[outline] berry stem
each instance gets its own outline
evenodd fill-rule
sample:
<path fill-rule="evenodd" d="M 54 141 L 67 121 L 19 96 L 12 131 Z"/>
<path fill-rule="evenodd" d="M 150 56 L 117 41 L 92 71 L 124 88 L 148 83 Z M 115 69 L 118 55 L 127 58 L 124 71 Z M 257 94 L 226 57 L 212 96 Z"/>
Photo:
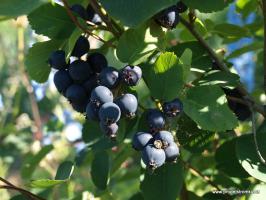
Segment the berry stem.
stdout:
<path fill-rule="evenodd" d="M 192 174 L 198 177 L 200 177 L 206 182 L 213 187 L 220 191 L 221 191 L 221 188 L 215 183 L 210 179 L 211 178 L 203 174 L 197 169 L 194 167 L 189 163 L 181 159 L 180 158 L 180 162 L 184 165 L 184 167 L 188 169 L 191 173 Z"/>
<path fill-rule="evenodd" d="M 108 46 L 115 48 L 115 46 L 111 43 L 109 43 L 97 35 L 90 31 L 86 28 L 81 25 L 77 19 L 73 14 L 67 1 L 68 0 L 62 0 L 63 3 L 67 13 L 75 25 L 78 27 L 84 32 L 91 36 L 97 40 L 98 40 L 106 44 L 108 44 Z"/>
<path fill-rule="evenodd" d="M 100 16 L 107 26 L 109 28 L 110 32 L 112 32 L 113 33 L 115 37 L 119 38 L 120 37 L 122 33 L 121 28 L 118 30 L 117 29 L 118 25 L 114 26 L 115 22 L 110 19 L 108 15 L 103 13 L 101 9 L 101 7 L 98 2 L 97 0 L 91 0 L 90 3 L 93 8 L 98 15 Z"/>
<path fill-rule="evenodd" d="M 199 42 L 207 51 L 212 58 L 220 69 L 223 71 L 229 72 L 229 70 L 224 62 L 220 60 L 220 59 L 215 52 L 207 43 L 204 39 L 190 23 L 180 16 L 180 21 L 191 33 Z M 265 117 L 266 115 L 266 113 L 263 107 L 255 102 L 255 100 L 254 100 L 243 86 L 239 84 L 237 88 L 237 89 L 243 96 L 247 97 L 245 101 L 249 101 L 252 102 L 252 106 L 254 109 L 255 110 L 260 113 Z M 262 1 L 264 2 L 266 1 L 264 0 Z M 265 75 L 266 77 L 266 74 Z"/>

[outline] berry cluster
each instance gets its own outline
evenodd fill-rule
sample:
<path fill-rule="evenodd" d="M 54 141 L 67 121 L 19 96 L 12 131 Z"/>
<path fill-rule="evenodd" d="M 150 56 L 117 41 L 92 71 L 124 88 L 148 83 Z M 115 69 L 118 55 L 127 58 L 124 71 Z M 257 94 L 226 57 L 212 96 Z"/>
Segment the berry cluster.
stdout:
<path fill-rule="evenodd" d="M 142 159 L 148 168 L 155 169 L 161 166 L 166 162 L 175 162 L 179 154 L 179 149 L 174 140 L 174 138 L 171 132 L 164 130 L 166 122 L 165 118 L 168 117 L 172 118 L 178 116 L 183 109 L 182 103 L 179 99 L 175 99 L 169 102 L 165 102 L 162 106 L 162 112 L 156 109 L 151 109 L 148 111 L 146 120 L 149 126 L 149 132 L 139 132 L 135 134 L 132 141 L 132 145 L 134 149 L 138 151 L 142 151 Z"/>
<path fill-rule="evenodd" d="M 102 131 L 111 138 L 115 138 L 118 130 L 118 126 L 117 123 L 122 115 L 128 118 L 132 118 L 134 117 L 138 107 L 138 100 L 133 94 L 116 92 L 117 96 L 114 96 L 112 90 L 118 91 L 117 90 L 122 87 L 116 87 L 123 83 L 128 86 L 136 86 L 143 75 L 140 67 L 127 65 L 123 69 L 119 71 L 114 68 L 109 66 L 105 56 L 99 53 L 91 53 L 86 56 L 86 60 L 82 60 L 81 57 L 88 53 L 90 45 L 86 37 L 80 36 L 75 45 L 71 55 L 74 61 L 67 64 L 66 59 L 65 52 L 61 50 L 54 51 L 50 56 L 49 63 L 51 67 L 57 70 L 54 77 L 54 82 L 57 89 L 62 95 L 66 97 L 75 110 L 81 113 L 85 113 L 87 119 L 92 120 L 99 121 Z"/>
<path fill-rule="evenodd" d="M 176 26 L 179 22 L 179 14 L 184 12 L 189 8 L 181 1 L 180 0 L 177 4 L 167 8 L 163 10 L 155 16 L 155 20 L 159 25 L 168 29 L 172 29 L 176 27 Z"/>

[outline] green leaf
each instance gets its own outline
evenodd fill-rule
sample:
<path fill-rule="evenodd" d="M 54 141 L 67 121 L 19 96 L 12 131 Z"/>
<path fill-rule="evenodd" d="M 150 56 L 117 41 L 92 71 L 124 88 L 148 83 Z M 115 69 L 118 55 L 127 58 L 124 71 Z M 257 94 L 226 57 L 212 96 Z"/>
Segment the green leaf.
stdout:
<path fill-rule="evenodd" d="M 183 171 L 182 167 L 180 163 L 168 164 L 168 163 L 163 166 L 155 170 L 152 174 L 148 171 L 146 171 L 144 179 L 141 183 L 140 188 L 143 196 L 145 200 L 160 200 L 164 199 L 171 200 L 176 200 L 176 199 L 180 192 L 183 185 Z"/>
<path fill-rule="evenodd" d="M 247 29 L 243 27 L 232 24 L 229 24 L 225 23 L 223 24 L 219 24 L 214 27 L 212 31 L 212 32 L 217 33 L 223 36 L 230 38 L 238 38 L 247 37 L 249 34 L 248 29 Z"/>
<path fill-rule="evenodd" d="M 83 124 L 82 133 L 82 139 L 87 143 L 92 144 L 99 140 L 103 135 L 101 130 L 99 126 L 99 123 L 92 121 L 88 121 L 88 120 Z"/>
<path fill-rule="evenodd" d="M 233 0 L 226 0 L 228 1 L 220 0 L 214 0 L 216 1 L 210 0 L 204 0 L 204 2 L 196 0 L 182 0 L 188 7 L 194 9 L 198 9 L 199 11 L 207 13 L 217 11 L 222 10 L 229 5 L 232 1 Z"/>
<path fill-rule="evenodd" d="M 64 161 L 66 162 L 61 163 L 57 170 L 56 177 L 55 175 L 55 180 L 64 180 L 69 179 L 73 172 L 74 168 L 74 163 L 69 161 Z"/>
<path fill-rule="evenodd" d="M 106 151 L 102 151 L 96 153 L 92 162 L 91 169 L 91 174 L 92 180 L 96 187 L 102 190 L 105 190 L 107 186 L 109 173 L 109 157 Z"/>
<path fill-rule="evenodd" d="M 182 88 L 184 83 L 183 76 L 183 71 L 182 66 L 179 62 L 178 58 L 175 54 L 170 52 L 166 52 L 166 53 L 161 54 L 156 61 L 153 68 L 149 70 L 148 76 L 146 81 L 149 88 L 153 97 L 156 98 L 160 99 L 165 101 L 174 99 L 179 93 Z"/>
<path fill-rule="evenodd" d="M 159 42 L 158 38 L 151 35 L 150 29 L 149 27 L 148 29 L 146 25 L 136 29 L 129 29 L 120 37 L 116 53 L 118 58 L 121 62 L 128 63 L 132 65 L 137 65 L 141 63 L 146 61 L 149 56 L 157 49 L 157 43 Z"/>
<path fill-rule="evenodd" d="M 190 49 L 186 49 L 183 53 L 180 58 L 180 61 L 183 66 L 183 80 L 186 81 L 189 75 L 192 61 L 192 51 Z"/>
<path fill-rule="evenodd" d="M 111 0 L 113 1 L 107 0 L 100 0 L 103 6 L 111 16 L 120 21 L 125 25 L 131 27 L 135 27 L 143 23 L 161 10 L 170 6 L 174 5 L 176 2 L 176 0 L 159 0 L 161 1 L 153 0 L 148 0 L 144 1 L 140 0 Z"/>
<path fill-rule="evenodd" d="M 50 40 L 50 41 L 36 43 L 30 48 L 25 60 L 25 64 L 28 72 L 31 78 L 32 79 L 40 83 L 44 83 L 48 78 L 49 74 L 51 70 L 50 66 L 48 64 L 48 59 L 52 51 L 57 50 L 63 42 L 61 41 L 54 40 Z"/>
<path fill-rule="evenodd" d="M 236 153 L 239 161 L 242 166 L 248 174 L 261 181 L 266 182 L 266 166 L 260 162 L 260 160 L 256 151 L 255 145 L 253 137 L 253 134 L 247 134 L 249 135 L 244 135 L 240 137 L 237 139 L 236 148 Z M 266 145 L 265 147 L 266 136 L 265 131 L 261 132 L 258 132 L 257 136 L 258 146 L 261 153 L 264 158 L 266 157 Z"/>
<path fill-rule="evenodd" d="M 46 0 L 22 0 L 24 1 L 18 0 L 1 0 L 0 5 L 0 16 L 8 16 L 15 17 L 26 14 L 30 13 L 30 12 L 38 7 L 42 4 L 48 1 Z"/>
<path fill-rule="evenodd" d="M 181 55 L 187 50 L 185 49 L 189 49 L 193 52 L 192 55 L 191 71 L 194 71 L 202 73 L 211 69 L 212 65 L 212 59 L 208 56 L 206 51 L 199 43 L 195 41 L 190 41 L 192 42 L 187 42 L 181 43 L 170 49 L 169 51 L 172 51 L 179 57 L 183 56 Z"/>
<path fill-rule="evenodd" d="M 51 5 L 53 4 L 46 4 L 41 6 L 32 12 L 28 15 L 28 19 L 31 26 L 35 31 L 37 34 L 41 34 L 49 37 L 52 39 L 64 39 L 70 37 L 70 36 L 75 29 L 75 25 L 67 14 L 66 10 L 61 6 L 57 4 Z"/>
<path fill-rule="evenodd" d="M 217 150 L 215 154 L 215 159 L 217 164 L 217 168 L 222 171 L 226 173 L 228 175 L 232 177 L 246 178 L 248 175 L 242 167 L 238 161 L 236 154 L 236 139 L 231 140 L 227 141 L 220 146 Z"/>
<path fill-rule="evenodd" d="M 55 186 L 66 182 L 66 180 L 57 180 L 43 179 L 39 179 L 41 180 L 37 180 L 31 181 L 30 186 L 34 188 L 48 188 L 53 187 Z"/>
<path fill-rule="evenodd" d="M 32 156 L 26 157 L 23 163 L 23 166 L 21 172 L 22 178 L 26 179 L 30 179 L 33 173 L 37 167 L 38 165 L 45 156 L 52 150 L 53 150 L 53 145 L 47 145 L 49 146 L 44 146 L 37 154 Z"/>
<path fill-rule="evenodd" d="M 178 140 L 182 147 L 194 153 L 200 153 L 207 149 L 212 143 L 214 138 L 215 133 L 199 129 L 197 125 L 197 124 L 184 114 L 183 114 L 180 119 L 178 123 L 179 125 L 177 133 L 176 131 L 176 136 Z"/>
<path fill-rule="evenodd" d="M 141 193 L 137 193 L 135 194 L 132 196 L 131 196 L 129 200 L 144 200 L 143 195 Z"/>
<path fill-rule="evenodd" d="M 203 130 L 216 131 L 223 131 L 230 130 L 236 127 L 238 124 L 236 117 L 228 107 L 226 98 L 223 92 L 219 87 L 220 86 L 201 86 L 192 88 L 188 91 L 186 99 L 183 101 L 185 113 L 200 126 Z"/>
<path fill-rule="evenodd" d="M 201 85 L 216 85 L 227 88 L 232 89 L 236 87 L 240 82 L 240 77 L 236 74 L 228 72 L 221 71 L 217 70 L 218 71 L 212 71 L 208 73 L 198 82 L 200 86 Z"/>

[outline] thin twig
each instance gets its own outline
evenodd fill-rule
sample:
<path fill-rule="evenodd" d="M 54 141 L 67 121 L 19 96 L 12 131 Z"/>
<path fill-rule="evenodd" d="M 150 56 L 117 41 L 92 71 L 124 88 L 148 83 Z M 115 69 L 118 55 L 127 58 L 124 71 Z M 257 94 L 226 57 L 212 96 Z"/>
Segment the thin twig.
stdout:
<path fill-rule="evenodd" d="M 251 112 L 252 120 L 252 130 L 254 142 L 255 146 L 256 152 L 262 164 L 263 163 L 265 166 L 266 164 L 266 162 L 261 153 L 259 149 L 257 138 L 256 125 L 255 113 L 251 105 L 251 104 L 250 102 L 249 108 Z"/>
<path fill-rule="evenodd" d="M 229 70 L 224 62 L 220 60 L 220 59 L 215 52 L 207 43 L 204 39 L 195 29 L 189 22 L 184 19 L 185 18 L 180 17 L 180 21 L 191 33 L 199 42 L 206 50 L 210 56 L 215 62 L 219 68 L 223 71 L 229 72 Z M 242 85 L 238 85 L 237 89 L 248 101 L 252 102 L 253 109 L 260 113 L 265 117 L 266 115 L 266 113 L 263 107 L 255 102 L 250 95 Z"/>
<path fill-rule="evenodd" d="M 110 30 L 110 32 L 112 32 L 113 33 L 115 37 L 119 38 L 121 35 L 120 31 L 115 29 L 112 22 L 108 16 L 108 15 L 103 13 L 101 9 L 101 7 L 98 3 L 97 0 L 91 0 L 90 3 L 93 8 L 95 11 L 101 18 L 105 23 Z"/>
<path fill-rule="evenodd" d="M 193 175 L 201 177 L 203 180 L 216 189 L 220 191 L 221 191 L 220 187 L 216 184 L 207 176 L 203 174 L 198 170 L 195 168 L 189 163 L 180 159 L 180 161 L 184 166 L 186 168 L 190 171 Z"/>
<path fill-rule="evenodd" d="M 106 41 L 97 35 L 90 31 L 86 28 L 81 25 L 77 19 L 73 14 L 67 1 L 66 0 L 62 0 L 63 3 L 67 13 L 75 25 L 78 27 L 84 32 L 91 36 L 97 40 L 98 40 L 106 44 L 108 43 L 106 42 L 108 41 Z M 114 45 L 109 43 L 108 44 L 110 47 L 114 47 Z"/>
<path fill-rule="evenodd" d="M 14 185 L 5 179 L 1 177 L 0 176 L 0 181 L 1 181 L 7 185 L 0 185 L 0 188 L 5 189 L 15 190 L 28 197 L 33 200 L 45 200 L 45 199 L 39 196 L 32 193 L 31 192 L 24 189 L 18 187 Z"/>

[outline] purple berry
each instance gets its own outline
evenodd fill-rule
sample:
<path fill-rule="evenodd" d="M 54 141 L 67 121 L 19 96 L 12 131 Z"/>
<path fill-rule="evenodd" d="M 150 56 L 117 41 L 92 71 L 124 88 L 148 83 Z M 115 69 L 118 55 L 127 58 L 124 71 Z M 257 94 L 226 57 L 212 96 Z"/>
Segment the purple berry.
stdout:
<path fill-rule="evenodd" d="M 69 69 L 69 73 L 72 79 L 75 81 L 80 83 L 86 81 L 90 77 L 92 73 L 90 67 L 88 63 L 82 60 L 77 60 L 73 62 L 70 65 Z"/>
<path fill-rule="evenodd" d="M 87 38 L 83 36 L 80 36 L 76 42 L 72 52 L 71 55 L 72 56 L 80 58 L 81 57 L 85 54 L 90 50 L 90 44 Z"/>
<path fill-rule="evenodd" d="M 113 102 L 113 95 L 112 93 L 107 87 L 103 86 L 97 86 L 93 91 L 92 89 L 90 100 L 91 102 L 97 105 L 97 107 L 99 107 L 103 104 L 109 102 Z"/>
<path fill-rule="evenodd" d="M 155 133 L 159 131 L 164 129 L 165 124 L 165 120 L 163 114 L 159 110 L 155 109 L 150 109 L 147 114 L 147 120 L 151 133 Z"/>
<path fill-rule="evenodd" d="M 162 148 L 167 148 L 170 144 L 171 143 L 175 142 L 174 141 L 174 137 L 173 136 L 170 132 L 166 131 L 159 131 L 159 132 L 155 134 L 154 139 L 156 141 L 161 141 L 162 145 Z"/>
<path fill-rule="evenodd" d="M 158 149 L 156 148 L 152 145 L 148 145 L 143 149 L 142 154 L 142 159 L 146 166 L 149 168 L 153 169 L 153 170 L 161 166 L 165 163 L 166 157 L 165 153 L 163 149 Z"/>
<path fill-rule="evenodd" d="M 87 102 L 88 98 L 86 92 L 83 87 L 79 86 L 81 85 L 74 84 L 70 86 L 66 91 L 66 97 L 69 101 L 71 103 L 78 104 L 82 104 Z"/>
<path fill-rule="evenodd" d="M 171 29 L 175 28 L 179 21 L 179 14 L 177 6 L 172 6 L 170 7 L 165 9 L 159 13 L 155 16 L 155 21 L 161 26 L 166 28 Z"/>
<path fill-rule="evenodd" d="M 138 103 L 137 99 L 134 95 L 130 94 L 124 94 L 115 101 L 116 104 L 120 107 L 122 114 L 123 114 L 127 117 L 130 118 L 134 117 L 138 107 Z"/>
<path fill-rule="evenodd" d="M 101 71 L 101 72 L 99 76 L 100 84 L 107 87 L 111 89 L 116 87 L 118 85 L 119 81 L 119 73 L 115 68 L 111 67 L 107 67 L 105 68 Z"/>
<path fill-rule="evenodd" d="M 109 102 L 104 104 L 100 107 L 99 113 L 99 117 L 102 123 L 104 123 L 108 125 L 118 122 L 119 118 L 120 120 L 121 113 L 120 109 L 115 103 Z"/>
<path fill-rule="evenodd" d="M 102 122 L 100 122 L 100 127 L 104 134 L 108 137 L 112 139 L 115 139 L 116 137 L 116 135 L 118 131 L 118 125 L 115 123 L 111 123 L 113 124 L 108 125 Z"/>
<path fill-rule="evenodd" d="M 142 76 L 142 71 L 140 67 L 138 66 L 132 66 L 128 65 L 124 67 L 121 72 L 122 76 L 122 79 L 127 85 L 132 86 L 136 86 L 139 82 Z"/>
<path fill-rule="evenodd" d="M 149 143 L 153 138 L 153 136 L 149 133 L 141 132 L 139 132 L 135 134 L 132 140 L 132 145 L 134 149 L 140 151 L 138 150 L 143 150 L 145 146 L 147 146 Z"/>
<path fill-rule="evenodd" d="M 48 60 L 49 63 L 52 68 L 59 70 L 65 69 L 69 66 L 66 63 L 66 59 L 65 52 L 62 50 L 56 50 L 58 51 L 53 51 L 50 56 Z"/>
<path fill-rule="evenodd" d="M 95 121 L 99 121 L 99 117 L 98 115 L 99 109 L 96 105 L 91 102 L 89 102 L 86 107 L 86 119 Z"/>
<path fill-rule="evenodd" d="M 100 53 L 96 52 L 91 54 L 87 57 L 87 62 L 89 63 L 95 73 L 100 73 L 103 69 L 107 67 L 108 63 L 104 55 Z"/>
<path fill-rule="evenodd" d="M 73 82 L 68 72 L 69 71 L 62 70 L 60 70 L 56 72 L 54 76 L 54 83 L 59 93 L 65 94 L 66 91 L 69 86 L 72 85 Z"/>
<path fill-rule="evenodd" d="M 165 102 L 162 107 L 163 107 L 163 111 L 166 116 L 169 117 L 175 117 L 180 114 L 180 111 L 181 113 L 183 109 L 183 105 L 181 101 L 177 98 L 172 101 L 170 102 Z"/>
<path fill-rule="evenodd" d="M 166 148 L 164 149 L 166 157 L 166 161 L 171 162 L 177 161 L 176 160 L 179 155 L 179 149 L 177 145 L 173 142 L 174 143 L 170 143 L 170 145 Z"/>

